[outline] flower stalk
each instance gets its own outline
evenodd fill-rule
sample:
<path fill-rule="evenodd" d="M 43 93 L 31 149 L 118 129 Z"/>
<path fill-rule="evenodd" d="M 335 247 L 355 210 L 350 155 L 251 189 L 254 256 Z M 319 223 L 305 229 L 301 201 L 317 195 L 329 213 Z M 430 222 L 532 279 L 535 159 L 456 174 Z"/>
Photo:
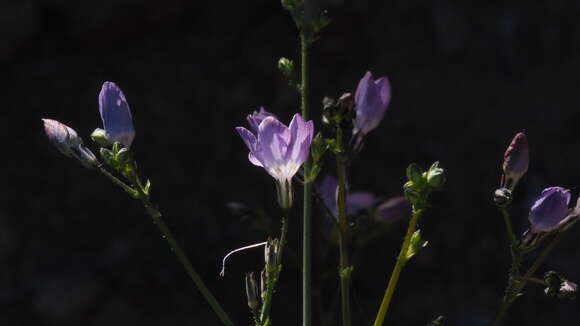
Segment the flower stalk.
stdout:
<path fill-rule="evenodd" d="M 140 200 L 145 209 L 155 225 L 159 228 L 163 238 L 167 241 L 171 251 L 175 254 L 178 260 L 183 266 L 187 273 L 203 296 L 219 318 L 223 325 L 230 326 L 234 326 L 234 324 L 213 295 L 194 268 L 191 262 L 175 238 L 173 234 L 163 219 L 160 211 L 151 203 L 148 192 L 148 189 L 144 186 L 135 172 L 134 165 L 132 163 L 131 173 L 126 174 L 132 185 L 131 187 L 110 173 L 100 165 L 98 170 L 106 177 L 119 186 L 135 198 Z"/>
<path fill-rule="evenodd" d="M 311 236 L 312 196 L 312 180 L 305 179 L 303 191 L 303 235 L 302 272 L 303 280 L 302 289 L 303 294 L 302 299 L 303 309 L 303 326 L 311 326 Z M 309 67 L 308 62 L 308 55 L 309 41 L 307 33 L 302 29 L 300 33 L 301 59 L 301 79 L 300 84 L 301 112 L 304 119 L 308 120 L 309 115 L 308 96 L 309 94 L 308 89 L 309 85 L 308 80 Z M 310 175 L 311 163 L 310 156 L 304 163 L 304 175 Z"/>
<path fill-rule="evenodd" d="M 423 209 L 417 209 L 413 208 L 413 212 L 401 249 L 392 273 L 384 296 L 382 301 L 373 326 L 382 326 L 397 285 L 401 272 L 409 259 L 408 253 L 413 235 L 416 231 L 418 222 L 423 213 Z"/>

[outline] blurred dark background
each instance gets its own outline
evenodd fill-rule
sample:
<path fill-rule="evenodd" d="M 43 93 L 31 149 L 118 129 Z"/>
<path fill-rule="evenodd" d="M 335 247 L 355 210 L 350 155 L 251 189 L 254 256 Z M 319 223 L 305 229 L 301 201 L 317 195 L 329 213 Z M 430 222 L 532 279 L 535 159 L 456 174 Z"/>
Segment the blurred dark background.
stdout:
<path fill-rule="evenodd" d="M 230 249 L 265 240 L 268 229 L 275 234 L 279 217 L 272 178 L 247 161 L 247 150 L 233 128 L 244 124 L 245 115 L 262 105 L 286 122 L 298 108 L 298 97 L 275 67 L 281 55 L 297 60 L 298 38 L 291 19 L 277 1 L 160 1 L 110 0 L 101 1 L 3 0 L 0 4 L 1 109 L 3 149 L 0 213 L 0 323 L 4 325 L 216 325 L 220 324 L 184 272 L 137 201 L 132 200 L 102 176 L 59 154 L 43 134 L 40 118 L 54 118 L 74 127 L 87 142 L 93 129 L 101 126 L 96 99 L 103 80 L 115 81 L 122 88 L 133 111 L 137 133 L 133 148 L 143 174 L 153 181 L 153 197 L 202 276 L 238 325 L 250 324 L 243 282 L 243 273 L 262 269 L 262 252 L 258 249 L 232 257 L 225 278 L 218 277 L 220 259 Z M 407 163 L 417 162 L 425 166 L 438 159 L 448 172 L 448 185 L 431 199 L 433 204 L 420 225 L 430 244 L 405 270 L 387 320 L 391 325 L 424 325 L 439 315 L 446 315 L 447 325 L 487 325 L 500 305 L 510 261 L 503 222 L 490 197 L 499 182 L 502 154 L 515 132 L 526 129 L 530 142 L 531 162 L 529 172 L 518 187 L 512 213 L 517 232 L 526 230 L 528 206 L 544 187 L 558 185 L 571 188 L 576 196 L 580 178 L 580 138 L 577 132 L 580 121 L 580 30 L 578 1 L 359 1 L 325 0 L 321 5 L 333 20 L 311 51 L 312 107 L 318 128 L 321 98 L 353 90 L 366 70 L 390 77 L 393 99 L 383 122 L 370 136 L 350 175 L 351 189 L 369 191 L 385 198 L 400 195 Z M 386 231 L 363 247 L 354 249 L 353 302 L 354 325 L 370 325 L 378 308 L 407 224 L 402 219 L 381 226 Z M 318 209 L 314 228 L 315 320 L 318 325 L 339 325 L 337 251 L 329 238 L 324 215 Z M 510 312 L 505 325 L 577 325 L 580 321 L 579 302 L 545 298 L 541 286 L 529 286 Z M 273 310 L 275 325 L 300 325 L 300 215 L 290 216 L 289 248 Z M 552 268 L 574 281 L 580 281 L 580 266 L 577 250 L 580 227 L 574 228 L 547 261 L 540 274 Z M 249 215 L 230 210 L 235 205 L 247 206 Z M 364 219 L 355 228 L 365 235 Z M 333 173 L 330 163 L 324 173 Z"/>

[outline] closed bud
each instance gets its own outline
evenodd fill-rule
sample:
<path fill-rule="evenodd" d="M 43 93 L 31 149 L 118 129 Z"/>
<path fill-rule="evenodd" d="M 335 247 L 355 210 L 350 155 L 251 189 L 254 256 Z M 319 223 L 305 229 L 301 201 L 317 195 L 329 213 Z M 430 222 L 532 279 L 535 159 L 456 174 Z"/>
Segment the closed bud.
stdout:
<path fill-rule="evenodd" d="M 279 59 L 278 64 L 278 68 L 283 75 L 288 78 L 291 78 L 293 74 L 294 70 L 294 65 L 293 61 L 287 58 L 283 57 Z"/>
<path fill-rule="evenodd" d="M 259 293 L 258 285 L 253 272 L 248 272 L 250 273 L 246 273 L 245 280 L 247 299 L 248 305 L 251 310 L 254 311 L 258 309 L 260 304 L 259 297 Z"/>
<path fill-rule="evenodd" d="M 508 188 L 513 191 L 513 190 L 518 182 L 528 170 L 529 164 L 529 151 L 527 138 L 525 133 L 519 132 L 513 139 L 504 154 L 503 170 L 504 176 L 502 186 Z"/>
<path fill-rule="evenodd" d="M 102 147 L 107 147 L 111 145 L 111 142 L 107 139 L 105 130 L 98 128 L 96 128 L 90 136 L 93 141 L 98 145 Z"/>
<path fill-rule="evenodd" d="M 44 126 L 45 132 L 48 138 L 61 153 L 69 157 L 75 157 L 84 167 L 91 168 L 98 166 L 98 162 L 95 156 L 88 148 L 83 145 L 83 140 L 77 134 L 75 130 L 55 120 L 49 119 L 42 119 Z"/>
<path fill-rule="evenodd" d="M 493 199 L 496 205 L 501 206 L 499 207 L 504 207 L 510 204 L 512 199 L 511 191 L 509 189 L 505 188 L 495 189 Z"/>
<path fill-rule="evenodd" d="M 439 168 L 439 162 L 435 162 L 430 168 L 427 172 L 426 179 L 427 177 L 427 184 L 432 188 L 439 188 L 443 186 L 445 184 L 446 178 L 443 168 Z"/>
<path fill-rule="evenodd" d="M 407 168 L 406 173 L 408 180 L 412 182 L 415 186 L 420 187 L 424 182 L 424 180 L 423 175 L 424 171 L 419 165 L 415 163 L 411 163 Z"/>
<path fill-rule="evenodd" d="M 116 162 L 120 165 L 125 165 L 127 162 L 128 164 L 130 154 L 129 150 L 126 148 L 121 148 L 116 154 Z"/>

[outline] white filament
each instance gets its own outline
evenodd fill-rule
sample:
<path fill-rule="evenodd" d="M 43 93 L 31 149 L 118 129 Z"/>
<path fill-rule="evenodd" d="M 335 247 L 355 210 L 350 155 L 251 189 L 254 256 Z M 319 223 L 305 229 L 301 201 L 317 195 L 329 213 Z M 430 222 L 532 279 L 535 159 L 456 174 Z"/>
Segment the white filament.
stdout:
<path fill-rule="evenodd" d="M 237 252 L 265 245 L 269 242 L 265 241 L 267 242 L 263 242 L 250 245 L 235 249 L 231 251 L 223 258 L 222 262 L 222 266 L 221 270 L 219 274 L 223 277 L 225 274 L 225 263 L 229 256 Z"/>

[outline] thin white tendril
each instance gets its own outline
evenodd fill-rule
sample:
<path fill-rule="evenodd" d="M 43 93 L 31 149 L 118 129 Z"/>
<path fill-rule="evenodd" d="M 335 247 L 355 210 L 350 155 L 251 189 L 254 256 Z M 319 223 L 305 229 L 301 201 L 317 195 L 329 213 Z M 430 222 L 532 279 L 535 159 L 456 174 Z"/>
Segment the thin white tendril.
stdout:
<path fill-rule="evenodd" d="M 221 270 L 219 274 L 223 277 L 225 274 L 225 263 L 229 256 L 237 252 L 265 245 L 269 242 L 265 241 L 267 242 L 263 242 L 246 246 L 239 248 L 235 249 L 231 251 L 223 258 L 222 262 L 222 266 Z"/>

